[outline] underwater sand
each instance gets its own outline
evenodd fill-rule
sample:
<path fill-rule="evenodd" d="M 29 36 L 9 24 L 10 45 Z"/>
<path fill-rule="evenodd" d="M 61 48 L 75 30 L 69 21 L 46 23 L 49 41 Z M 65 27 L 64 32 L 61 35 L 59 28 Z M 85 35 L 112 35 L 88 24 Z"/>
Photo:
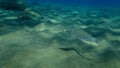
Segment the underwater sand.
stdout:
<path fill-rule="evenodd" d="M 16 19 L 17 14 L 13 13 L 17 11 L 8 10 L 10 11 L 4 10 L 0 10 L 0 18 L 1 16 L 0 23 L 0 68 L 120 68 L 120 10 L 118 9 L 96 9 L 92 8 L 92 9 L 87 8 L 67 9 L 52 7 L 47 8 L 43 7 L 41 8 L 40 6 L 39 11 L 35 11 L 27 10 L 30 11 L 31 15 L 33 21 L 29 21 L 27 20 L 27 23 L 18 24 L 20 20 Z M 33 26 L 35 24 L 32 22 L 39 22 L 37 25 Z M 98 45 L 94 47 L 94 43 Z M 76 27 L 77 24 L 78 29 L 74 28 Z M 41 15 L 36 15 L 37 14 L 38 14 L 41 13 Z M 40 16 L 44 17 L 40 19 Z M 25 22 L 26 20 L 21 20 Z M 91 40 L 93 38 L 96 40 Z M 72 30 L 77 29 L 75 31 Z M 23 15 L 24 17 L 24 12 Z M 59 49 L 62 48 L 64 49 Z"/>

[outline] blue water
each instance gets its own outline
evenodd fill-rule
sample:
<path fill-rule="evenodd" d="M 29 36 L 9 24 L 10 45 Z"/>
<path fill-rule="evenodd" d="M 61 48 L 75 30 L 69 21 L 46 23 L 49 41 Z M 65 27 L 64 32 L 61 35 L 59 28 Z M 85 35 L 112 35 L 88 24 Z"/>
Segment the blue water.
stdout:
<path fill-rule="evenodd" d="M 116 8 L 120 7 L 120 0 L 68 0 L 70 1 L 66 0 L 25 0 L 28 2 L 35 3 L 46 4 L 59 5 L 64 5 L 68 6 L 66 5 L 73 6 L 85 6 L 89 7 L 87 6 L 92 7 L 110 7 L 114 8 L 113 7 L 115 8 L 118 7 Z"/>

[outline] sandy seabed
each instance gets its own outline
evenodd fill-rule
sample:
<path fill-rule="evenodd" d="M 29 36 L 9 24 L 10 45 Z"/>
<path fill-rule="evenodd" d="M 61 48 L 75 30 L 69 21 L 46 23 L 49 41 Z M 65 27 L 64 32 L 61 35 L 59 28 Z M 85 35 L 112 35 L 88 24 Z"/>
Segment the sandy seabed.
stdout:
<path fill-rule="evenodd" d="M 30 8 L 35 10 L 29 10 L 21 11 L 21 12 L 17 14 L 16 11 L 8 10 L 1 10 L 0 13 L 0 18 L 1 16 L 0 23 L 0 68 L 120 68 L 120 38 L 120 10 L 118 9 L 94 9 L 84 8 L 70 9 L 51 7 L 46 8 L 44 7 L 38 9 L 38 6 L 36 11 L 36 9 L 37 8 Z M 87 41 L 86 36 L 88 39 L 92 37 L 96 39 L 96 41 L 91 41 L 88 43 L 94 43 L 94 42 L 98 44 L 98 46 L 94 46 L 82 41 Z M 91 58 L 93 60 L 89 60 L 83 57 Z M 81 56 L 77 53 L 79 52 L 82 56 Z M 78 30 L 76 31 L 72 30 L 74 29 Z M 59 49 L 61 48 L 66 48 L 64 49 Z M 88 34 L 83 34 L 83 33 L 87 33 Z"/>

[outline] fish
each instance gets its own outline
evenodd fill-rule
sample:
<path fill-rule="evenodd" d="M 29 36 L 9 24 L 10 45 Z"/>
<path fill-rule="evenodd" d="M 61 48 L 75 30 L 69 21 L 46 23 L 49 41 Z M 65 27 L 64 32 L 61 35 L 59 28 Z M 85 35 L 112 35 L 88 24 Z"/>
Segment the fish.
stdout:
<path fill-rule="evenodd" d="M 98 46 L 97 42 L 96 41 L 97 39 L 93 37 L 88 33 L 77 25 L 75 26 L 74 27 L 71 32 L 70 35 L 71 38 L 80 40 L 84 43 L 92 46 Z"/>
<path fill-rule="evenodd" d="M 76 26 L 75 25 L 73 29 L 72 27 L 72 29 L 68 31 L 69 37 L 73 38 L 71 39 L 76 39 L 81 41 L 86 44 L 90 46 L 85 46 L 88 47 L 93 47 L 93 48 L 99 45 L 97 44 L 96 40 L 97 39 L 93 37 L 88 33 L 77 25 Z M 93 53 L 89 52 L 91 55 L 92 56 L 88 56 L 86 53 L 82 53 L 82 49 L 81 51 L 82 48 L 78 46 L 77 47 L 75 46 L 66 46 L 68 47 L 64 46 L 66 47 L 60 47 L 59 49 L 66 51 L 73 50 L 74 51 L 81 57 L 88 60 L 95 60 L 94 57 L 96 56 L 96 52 L 91 52 Z"/>

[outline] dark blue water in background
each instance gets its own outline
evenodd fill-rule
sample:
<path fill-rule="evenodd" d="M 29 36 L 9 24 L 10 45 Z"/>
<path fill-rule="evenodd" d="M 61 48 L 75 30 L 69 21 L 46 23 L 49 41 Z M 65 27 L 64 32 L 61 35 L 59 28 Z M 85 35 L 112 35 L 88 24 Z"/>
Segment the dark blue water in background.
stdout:
<path fill-rule="evenodd" d="M 95 7 L 109 7 L 116 8 L 120 8 L 120 0 L 25 0 L 30 3 L 36 4 L 40 3 L 41 4 L 45 4 L 58 5 L 65 5 L 68 6 L 66 5 L 71 6 L 82 6 Z"/>

